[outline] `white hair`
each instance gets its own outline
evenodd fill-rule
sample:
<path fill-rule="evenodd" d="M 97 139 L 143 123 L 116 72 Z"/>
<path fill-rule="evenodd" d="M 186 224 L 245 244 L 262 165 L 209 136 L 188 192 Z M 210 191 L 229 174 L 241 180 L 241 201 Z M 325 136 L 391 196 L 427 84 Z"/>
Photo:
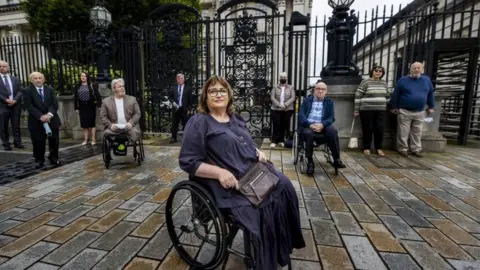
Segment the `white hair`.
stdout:
<path fill-rule="evenodd" d="M 119 78 L 112 80 L 111 85 L 112 91 L 116 90 L 115 89 L 115 85 L 118 83 L 122 83 L 121 84 L 125 85 L 125 83 L 123 79 L 124 78 Z"/>
<path fill-rule="evenodd" d="M 287 73 L 285 72 L 283 72 L 279 74 L 279 77 L 287 77 Z"/>
<path fill-rule="evenodd" d="M 184 78 L 184 74 L 180 73 L 179 72 L 176 76 L 176 77 L 180 77 L 179 76 Z"/>

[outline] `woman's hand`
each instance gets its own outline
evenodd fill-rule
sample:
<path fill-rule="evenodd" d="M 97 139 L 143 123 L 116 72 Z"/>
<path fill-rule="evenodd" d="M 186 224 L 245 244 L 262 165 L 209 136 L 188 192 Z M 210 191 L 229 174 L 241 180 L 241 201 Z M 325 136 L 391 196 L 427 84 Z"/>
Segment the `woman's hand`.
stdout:
<path fill-rule="evenodd" d="M 232 173 L 227 170 L 223 169 L 221 169 L 217 178 L 223 188 L 227 189 L 232 188 L 238 189 L 239 188 L 238 183 L 238 181 Z"/>
<path fill-rule="evenodd" d="M 265 163 L 269 160 L 268 159 L 265 153 L 261 151 L 258 149 L 256 149 L 257 155 L 258 158 L 260 162 Z"/>

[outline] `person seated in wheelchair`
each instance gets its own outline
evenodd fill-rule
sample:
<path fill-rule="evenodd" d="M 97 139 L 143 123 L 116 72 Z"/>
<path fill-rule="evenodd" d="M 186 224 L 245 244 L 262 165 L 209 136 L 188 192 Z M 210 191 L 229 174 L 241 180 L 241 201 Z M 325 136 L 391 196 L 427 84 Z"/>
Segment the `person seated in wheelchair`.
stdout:
<path fill-rule="evenodd" d="M 337 168 L 344 168 L 346 167 L 340 158 L 340 153 L 338 132 L 333 125 L 335 120 L 334 113 L 334 102 L 326 96 L 327 92 L 327 85 L 323 82 L 319 81 L 315 85 L 312 95 L 304 99 L 301 105 L 299 115 L 299 128 L 301 137 L 305 143 L 305 154 L 307 161 L 307 174 L 311 175 L 314 173 L 313 150 L 315 140 L 318 143 L 326 143 L 332 153 L 333 161 L 333 166 Z M 318 135 L 324 135 L 323 139 Z M 301 142 L 300 147 L 303 145 Z"/>
<path fill-rule="evenodd" d="M 133 144 L 137 142 L 141 136 L 141 132 L 138 124 L 141 116 L 141 112 L 136 98 L 125 94 L 125 83 L 123 79 L 119 78 L 112 81 L 111 85 L 114 95 L 103 99 L 100 114 L 100 119 L 104 126 L 104 137 L 115 140 L 115 136 L 117 136 L 125 133 L 129 141 Z"/>
<path fill-rule="evenodd" d="M 186 125 L 179 155 L 179 162 L 180 168 L 189 174 L 194 181 L 205 186 L 211 191 L 218 208 L 230 210 L 234 219 L 250 233 L 254 244 L 255 256 L 258 260 L 255 269 L 277 269 L 277 263 L 285 267 L 290 261 L 290 254 L 294 248 L 305 248 L 305 242 L 302 234 L 297 194 L 290 180 L 283 174 L 275 170 L 274 166 L 267 159 L 266 155 L 256 147 L 243 118 L 234 112 L 232 88 L 223 77 L 213 76 L 204 84 L 197 111 L 199 112 L 193 116 Z M 258 207 L 254 207 L 250 201 L 238 191 L 239 181 L 257 162 L 261 162 L 280 179 L 274 189 Z"/>

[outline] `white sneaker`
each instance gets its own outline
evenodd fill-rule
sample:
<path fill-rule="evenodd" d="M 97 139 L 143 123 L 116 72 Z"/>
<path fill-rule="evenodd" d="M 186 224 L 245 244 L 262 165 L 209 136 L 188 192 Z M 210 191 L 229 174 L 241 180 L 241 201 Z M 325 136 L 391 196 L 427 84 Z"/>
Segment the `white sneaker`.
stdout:
<path fill-rule="evenodd" d="M 279 143 L 279 147 L 285 148 L 283 147 L 285 147 L 284 143 Z"/>
<path fill-rule="evenodd" d="M 276 144 L 275 143 L 271 143 L 270 146 L 270 148 L 275 148 L 276 146 Z"/>

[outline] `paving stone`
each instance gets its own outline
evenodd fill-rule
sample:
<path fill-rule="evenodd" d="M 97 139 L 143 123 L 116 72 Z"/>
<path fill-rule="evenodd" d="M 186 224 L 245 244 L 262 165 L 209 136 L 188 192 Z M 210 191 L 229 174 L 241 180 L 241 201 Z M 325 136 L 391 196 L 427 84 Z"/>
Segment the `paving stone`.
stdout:
<path fill-rule="evenodd" d="M 166 226 L 163 226 L 151 240 L 145 246 L 139 253 L 140 256 L 153 259 L 163 260 L 169 250 L 171 246 L 171 241 L 165 241 L 165 239 L 169 239 L 169 237 Z"/>
<path fill-rule="evenodd" d="M 349 203 L 348 205 L 352 212 L 355 216 L 360 222 L 371 222 L 375 223 L 376 222 L 381 222 L 366 204 L 357 204 Z"/>
<path fill-rule="evenodd" d="M 152 197 L 152 195 L 146 194 L 138 194 L 136 195 L 117 208 L 121 209 L 130 210 L 134 210 L 138 207 L 144 202 L 148 200 Z"/>
<path fill-rule="evenodd" d="M 172 249 L 168 254 L 158 269 L 159 270 L 167 270 L 174 269 L 185 270 L 189 269 L 189 267 L 180 257 L 176 251 Z M 244 263 L 240 262 L 239 264 L 238 261 L 234 264 L 230 263 L 229 268 L 232 269 L 238 269 L 242 267 L 245 267 Z M 187 247 L 186 250 L 188 254 L 197 254 L 198 250 L 198 248 L 192 247 Z M 202 261 L 202 254 L 200 251 L 199 257 L 198 255 L 200 261 Z M 211 254 L 208 258 L 204 259 L 207 260 L 211 258 Z M 211 250 L 209 253 L 212 254 Z"/>
<path fill-rule="evenodd" d="M 356 175 L 348 174 L 344 173 L 344 175 L 347 180 L 352 186 L 362 185 L 366 184 L 365 183 L 361 178 Z"/>
<path fill-rule="evenodd" d="M 436 197 L 437 196 L 422 194 L 418 194 L 417 196 L 433 208 L 437 210 L 452 211 L 456 210 L 451 206 L 447 204 L 441 200 Z"/>
<path fill-rule="evenodd" d="M 90 269 L 108 253 L 105 251 L 86 248 L 88 249 L 85 249 L 79 254 L 62 267 L 61 270 L 88 270 Z"/>
<path fill-rule="evenodd" d="M 90 245 L 90 247 L 105 250 L 110 250 L 114 248 L 122 239 L 133 231 L 139 224 L 128 222 L 120 222 L 115 226 L 107 232 L 100 237 L 97 241 Z"/>
<path fill-rule="evenodd" d="M 124 203 L 124 201 L 123 200 L 111 199 L 100 206 L 94 209 L 85 215 L 88 216 L 93 217 L 100 218 L 104 216 L 120 205 Z"/>
<path fill-rule="evenodd" d="M 354 236 L 342 235 L 345 245 L 351 257 L 356 268 L 365 269 L 375 269 L 379 270 L 383 269 L 387 270 L 387 269 L 378 255 L 366 237 L 358 236 Z"/>
<path fill-rule="evenodd" d="M 391 270 L 421 270 L 421 269 L 415 262 L 411 257 L 410 255 L 405 254 L 387 253 L 381 252 L 380 254 Z"/>
<path fill-rule="evenodd" d="M 480 224 L 474 221 L 468 217 L 463 214 L 458 212 L 442 211 L 441 210 L 441 214 L 442 214 L 464 229 L 468 232 L 473 233 L 480 233 Z"/>
<path fill-rule="evenodd" d="M 153 260 L 141 258 L 140 257 L 136 257 L 123 269 L 126 270 L 153 270 L 157 269 L 157 268 L 160 263 L 160 261 Z"/>
<path fill-rule="evenodd" d="M 57 265 L 62 265 L 66 263 L 89 245 L 98 238 L 102 234 L 98 233 L 85 231 L 79 234 L 55 250 L 42 260 L 44 262 Z"/>
<path fill-rule="evenodd" d="M 91 210 L 92 208 L 93 210 L 93 206 L 86 206 L 82 205 L 64 214 L 49 222 L 48 224 L 52 225 L 61 226 L 65 226 Z"/>
<path fill-rule="evenodd" d="M 397 179 L 396 181 L 400 184 L 406 189 L 410 192 L 416 195 L 419 194 L 428 194 L 428 191 L 427 191 L 423 188 L 410 180 L 404 178 L 402 179 Z"/>
<path fill-rule="evenodd" d="M 443 218 L 443 216 L 432 208 L 423 202 L 419 200 L 406 200 L 405 202 L 413 209 L 421 215 L 421 216 L 426 217 L 439 218 Z"/>
<path fill-rule="evenodd" d="M 116 209 L 111 212 L 93 224 L 87 229 L 89 230 L 99 232 L 106 232 L 130 213 L 130 211 Z"/>
<path fill-rule="evenodd" d="M 378 194 L 388 205 L 393 206 L 404 206 L 405 204 L 403 201 L 398 198 L 395 194 L 390 191 L 379 191 Z"/>
<path fill-rule="evenodd" d="M 331 218 L 329 213 L 324 202 L 321 201 L 305 200 L 305 204 L 309 215 L 311 217 L 329 219 Z"/>
<path fill-rule="evenodd" d="M 34 199 L 26 203 L 19 206 L 20 208 L 31 209 L 32 209 L 49 201 L 52 199 L 54 199 L 47 195 L 46 195 L 39 198 Z M 55 197 L 57 196 L 56 194 Z"/>
<path fill-rule="evenodd" d="M 12 220 L 6 220 L 8 221 L 1 222 L 0 225 L 0 234 L 5 232 L 18 225 L 23 223 L 23 222 Z"/>
<path fill-rule="evenodd" d="M 128 200 L 134 196 L 136 194 L 141 191 L 144 187 L 140 186 L 132 186 L 116 196 L 115 198 L 117 199 L 124 200 Z"/>
<path fill-rule="evenodd" d="M 460 246 L 469 253 L 474 259 L 479 260 L 480 260 L 480 247 L 468 246 Z"/>
<path fill-rule="evenodd" d="M 418 233 L 438 252 L 443 256 L 447 258 L 452 258 L 456 259 L 465 260 L 471 259 L 471 257 L 457 245 L 453 241 L 449 239 L 438 230 L 437 229 L 415 228 Z"/>
<path fill-rule="evenodd" d="M 170 187 L 166 187 L 162 189 L 153 196 L 150 201 L 154 202 L 158 202 L 158 203 L 166 201 L 171 192 L 171 188 Z M 296 182 L 291 182 L 294 183 Z"/>
<path fill-rule="evenodd" d="M 0 214 L 0 222 L 4 221 L 16 216 L 25 212 L 27 210 L 18 208 L 14 208 Z"/>
<path fill-rule="evenodd" d="M 475 245 L 480 246 L 480 241 L 462 229 L 454 223 L 449 220 L 443 219 L 428 219 L 432 224 L 439 229 L 446 235 L 451 238 L 454 242 L 458 244 L 471 245 Z"/>
<path fill-rule="evenodd" d="M 19 237 L 24 235 L 33 230 L 43 225 L 60 215 L 56 213 L 47 212 L 39 216 L 12 229 L 7 232 L 7 234 Z"/>
<path fill-rule="evenodd" d="M 340 196 L 326 195 L 324 197 L 325 202 L 327 206 L 330 211 L 349 211 L 348 207 L 345 204 Z"/>
<path fill-rule="evenodd" d="M 0 205 L 0 212 L 4 212 L 12 208 L 16 207 L 29 201 L 33 199 L 29 198 L 17 198 L 7 203 Z"/>
<path fill-rule="evenodd" d="M 413 240 L 422 240 L 422 238 L 404 221 L 399 217 L 397 216 L 393 216 L 381 215 L 379 216 L 382 221 L 397 238 Z"/>
<path fill-rule="evenodd" d="M 431 248 L 428 244 L 424 242 L 410 241 L 403 241 L 402 243 L 407 250 L 410 254 L 420 265 L 423 269 L 447 270 L 454 269 L 450 265 Z"/>
<path fill-rule="evenodd" d="M 39 242 L 13 258 L 1 265 L 1 269 L 23 270 L 30 266 L 54 249 L 59 245 L 51 243 L 44 242 Z"/>
<path fill-rule="evenodd" d="M 62 188 L 62 186 L 56 185 L 52 185 L 50 186 L 45 188 L 29 194 L 25 196 L 28 197 L 33 198 L 37 198 L 42 197 L 42 196 L 55 191 L 61 188 Z"/>
<path fill-rule="evenodd" d="M 59 243 L 64 243 L 82 231 L 91 224 L 97 220 L 98 219 L 87 217 L 80 217 L 80 218 L 76 220 L 67 226 L 59 230 L 48 237 L 46 239 L 47 241 Z"/>
<path fill-rule="evenodd" d="M 316 270 L 321 269 L 321 267 L 320 263 L 316 262 L 303 261 L 299 260 L 292 260 L 291 266 L 292 264 L 292 269 L 299 270 Z"/>
<path fill-rule="evenodd" d="M 118 194 L 118 192 L 111 191 L 107 191 L 98 196 L 94 198 L 93 198 L 84 204 L 90 205 L 94 205 L 97 206 L 102 204 L 109 200 L 111 198 Z"/>
<path fill-rule="evenodd" d="M 58 177 L 47 181 L 45 181 L 37 185 L 32 186 L 31 189 L 37 190 L 41 190 L 53 185 L 60 185 L 64 183 L 66 179 L 61 177 Z"/>
<path fill-rule="evenodd" d="M 317 182 L 318 187 L 322 195 L 337 195 L 338 193 L 334 185 L 330 182 Z"/>
<path fill-rule="evenodd" d="M 314 261 L 318 261 L 318 257 L 315 243 L 313 238 L 313 234 L 311 230 L 302 230 L 302 233 L 305 241 L 306 247 L 301 249 L 294 249 L 291 255 L 291 258 L 307 260 Z"/>
<path fill-rule="evenodd" d="M 153 195 L 155 194 L 167 185 L 167 183 L 165 182 L 156 182 L 145 188 L 141 193 L 143 193 Z"/>
<path fill-rule="evenodd" d="M 89 189 L 85 187 L 78 187 L 60 197 L 57 198 L 53 201 L 61 202 L 65 203 L 87 192 Z"/>
<path fill-rule="evenodd" d="M 478 210 L 475 208 L 463 202 L 463 201 L 458 200 L 450 203 L 453 207 L 454 207 L 459 210 L 472 219 L 478 222 L 480 222 L 480 210 Z"/>
<path fill-rule="evenodd" d="M 381 199 L 377 197 L 376 198 L 370 197 L 366 198 L 365 197 L 365 201 L 372 210 L 377 214 L 391 215 L 395 215 L 395 212 Z"/>
<path fill-rule="evenodd" d="M 40 227 L 33 231 L 27 234 L 4 246 L 0 250 L 0 255 L 10 257 L 12 257 L 16 255 L 31 246 L 35 244 L 57 230 L 58 230 L 58 227 L 48 226 L 44 226 Z"/>
<path fill-rule="evenodd" d="M 312 228 L 316 243 L 321 245 L 332 246 L 342 247 L 343 245 L 334 223 L 329 220 L 311 220 Z"/>
<path fill-rule="evenodd" d="M 322 197 L 319 190 L 315 187 L 310 187 L 304 186 L 302 187 L 303 191 L 303 196 L 305 200 L 322 200 Z"/>
<path fill-rule="evenodd" d="M 365 200 L 368 198 L 378 198 L 378 196 L 368 185 L 364 184 L 360 185 L 358 185 L 354 187 L 354 188 L 361 197 Z"/>
<path fill-rule="evenodd" d="M 145 202 L 140 207 L 135 210 L 123 220 L 127 221 L 138 222 L 142 222 L 152 213 L 161 205 L 155 203 Z"/>
<path fill-rule="evenodd" d="M 361 235 L 364 235 L 364 233 L 353 217 L 350 213 L 340 212 L 331 212 L 331 214 L 334 220 L 340 234 Z"/>
<path fill-rule="evenodd" d="M 25 210 L 19 215 L 14 218 L 17 220 L 26 221 L 34 218 L 44 213 L 49 211 L 54 208 L 61 204 L 60 203 L 54 202 L 48 202 L 39 206 L 25 212 L 24 213 Z"/>
<path fill-rule="evenodd" d="M 425 227 L 433 227 L 428 221 L 411 209 L 409 208 L 403 207 L 399 207 L 393 206 L 395 207 L 392 207 L 397 214 L 405 220 L 408 224 L 412 226 Z"/>
<path fill-rule="evenodd" d="M 60 268 L 58 266 L 54 266 L 49 264 L 38 262 L 27 269 L 30 270 L 56 270 Z"/>
<path fill-rule="evenodd" d="M 448 262 L 452 265 L 453 265 L 455 269 L 462 269 L 466 270 L 475 269 L 480 269 L 480 261 L 464 261 L 448 259 Z"/>
<path fill-rule="evenodd" d="M 466 197 L 468 198 L 463 198 L 461 199 L 470 205 L 480 210 L 480 200 L 479 198 L 471 197 Z M 449 210 L 447 209 L 441 209 L 444 210 Z"/>
<path fill-rule="evenodd" d="M 85 196 L 93 196 L 91 197 L 97 196 L 106 191 L 116 186 L 115 184 L 104 184 L 102 185 L 97 187 L 93 189 L 88 192 L 84 193 Z"/>
<path fill-rule="evenodd" d="M 11 242 L 17 239 L 16 237 L 8 236 L 4 235 L 0 235 L 0 247 L 2 247 Z"/>
<path fill-rule="evenodd" d="M 361 223 L 362 227 L 378 251 L 383 251 L 392 252 L 405 253 L 405 250 L 402 248 L 397 239 L 394 238 L 383 224 L 367 223 Z"/>
<path fill-rule="evenodd" d="M 146 220 L 135 229 L 131 235 L 134 236 L 148 238 L 152 237 L 160 228 L 163 225 L 165 221 L 165 217 L 163 214 L 153 213 L 153 214 L 149 216 Z"/>
<path fill-rule="evenodd" d="M 119 269 L 125 266 L 135 255 L 145 244 L 148 240 L 137 238 L 131 237 L 127 237 L 113 250 L 98 263 L 93 269 L 96 270 L 108 270 Z"/>
<path fill-rule="evenodd" d="M 350 188 L 338 188 L 338 191 L 340 195 L 346 203 L 364 203 L 362 199 L 360 197 L 355 191 L 354 189 Z"/>
<path fill-rule="evenodd" d="M 301 223 L 302 230 L 303 229 L 311 229 L 310 224 L 310 219 L 307 213 L 306 208 L 299 208 Z"/>
<path fill-rule="evenodd" d="M 344 248 L 324 246 L 319 245 L 317 247 L 320 257 L 323 269 L 328 270 L 338 269 L 349 270 L 353 270 L 354 268 L 346 251 Z"/>
<path fill-rule="evenodd" d="M 52 211 L 61 213 L 65 213 L 72 210 L 90 199 L 90 197 L 85 196 L 81 196 L 79 197 L 78 197 L 53 209 L 52 210 Z"/>

